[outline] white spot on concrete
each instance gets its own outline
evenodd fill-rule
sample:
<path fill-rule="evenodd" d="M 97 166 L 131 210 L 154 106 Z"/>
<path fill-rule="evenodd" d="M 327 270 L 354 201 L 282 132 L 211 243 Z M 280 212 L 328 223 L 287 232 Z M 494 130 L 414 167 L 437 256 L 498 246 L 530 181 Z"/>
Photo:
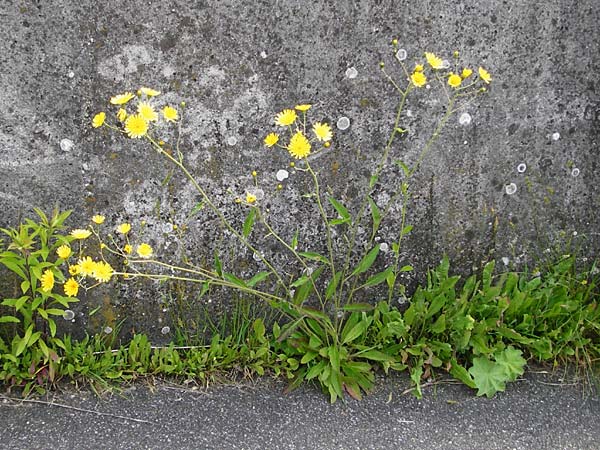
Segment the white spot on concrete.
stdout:
<path fill-rule="evenodd" d="M 525 163 L 520 163 L 517 167 L 517 172 L 520 173 L 524 173 L 526 171 L 527 167 Z"/>
<path fill-rule="evenodd" d="M 572 177 L 578 177 L 580 174 L 580 169 L 576 167 L 572 169 L 571 174 Z"/>
<path fill-rule="evenodd" d="M 71 140 L 66 138 L 60 141 L 60 147 L 63 151 L 67 152 L 71 151 L 74 147 L 75 143 Z"/>
<path fill-rule="evenodd" d="M 267 54 L 264 50 L 262 51 L 261 51 L 260 55 L 262 59 L 266 59 L 268 55 Z"/>
<path fill-rule="evenodd" d="M 443 69 L 448 69 L 450 66 L 450 62 L 447 60 L 442 60 L 442 65 L 441 65 Z"/>
<path fill-rule="evenodd" d="M 161 330 L 161 334 L 165 335 L 169 333 L 170 331 L 170 327 L 168 326 L 163 326 Z"/>
<path fill-rule="evenodd" d="M 350 124 L 350 119 L 347 117 L 343 116 L 339 118 L 336 125 L 338 129 L 343 130 L 345 130 L 349 128 Z"/>
<path fill-rule="evenodd" d="M 411 110 L 409 109 L 407 110 L 406 111 L 406 116 L 409 117 L 413 117 L 413 114 Z"/>
<path fill-rule="evenodd" d="M 468 125 L 470 124 L 472 120 L 472 116 L 467 112 L 465 112 L 461 114 L 459 118 L 459 123 L 462 125 Z"/>
<path fill-rule="evenodd" d="M 69 321 L 69 320 L 73 320 L 75 316 L 75 314 L 72 310 L 66 309 L 68 310 L 64 310 L 63 315 L 64 320 Z"/>
<path fill-rule="evenodd" d="M 501 258 L 502 263 L 506 266 L 508 266 L 510 262 L 510 260 L 507 256 Z"/>
<path fill-rule="evenodd" d="M 551 137 L 553 141 L 556 141 L 560 139 L 560 137 L 561 137 L 559 132 L 554 132 L 556 133 L 553 133 Z"/>
<path fill-rule="evenodd" d="M 404 49 L 399 49 L 396 53 L 396 57 L 399 61 L 403 61 L 407 59 L 407 51 Z"/>
<path fill-rule="evenodd" d="M 517 190 L 517 187 L 515 183 L 511 183 L 505 186 L 505 190 L 506 194 L 511 195 L 515 194 Z"/>
<path fill-rule="evenodd" d="M 387 253 L 389 250 L 389 245 L 386 243 L 384 242 L 380 244 L 380 251 L 384 252 L 382 253 Z"/>
<path fill-rule="evenodd" d="M 109 334 L 112 333 L 113 329 L 109 326 L 106 326 L 103 330 L 103 331 L 105 334 Z"/>
<path fill-rule="evenodd" d="M 277 181 L 282 181 L 288 178 L 289 177 L 289 173 L 287 170 L 281 169 L 276 173 L 276 177 Z"/>
<path fill-rule="evenodd" d="M 237 138 L 235 136 L 231 136 L 227 138 L 227 144 L 231 146 L 235 146 L 237 143 Z"/>
<path fill-rule="evenodd" d="M 358 76 L 358 72 L 356 68 L 354 67 L 350 67 L 346 70 L 345 75 L 346 77 L 350 79 L 354 79 Z"/>
<path fill-rule="evenodd" d="M 73 71 L 69 71 L 67 75 L 69 79 L 70 78 L 74 78 L 75 74 Z"/>

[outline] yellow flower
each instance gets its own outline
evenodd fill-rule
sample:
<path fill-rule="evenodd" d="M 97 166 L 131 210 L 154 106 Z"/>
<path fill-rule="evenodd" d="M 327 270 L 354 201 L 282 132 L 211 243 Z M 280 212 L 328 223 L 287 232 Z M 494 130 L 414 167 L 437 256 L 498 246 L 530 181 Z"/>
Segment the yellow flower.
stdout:
<path fill-rule="evenodd" d="M 102 224 L 105 220 L 105 216 L 101 215 L 95 215 L 92 217 L 92 221 L 97 224 Z"/>
<path fill-rule="evenodd" d="M 275 121 L 276 124 L 280 126 L 287 126 L 292 124 L 296 121 L 297 117 L 296 113 L 294 110 L 290 109 L 285 109 L 277 115 Z"/>
<path fill-rule="evenodd" d="M 149 258 L 151 257 L 153 253 L 153 249 L 150 245 L 146 243 L 139 244 L 136 250 L 137 254 L 142 258 Z"/>
<path fill-rule="evenodd" d="M 144 94 L 149 97 L 151 97 L 156 96 L 160 94 L 160 92 L 150 88 L 145 87 L 141 87 L 139 90 L 139 92 Z"/>
<path fill-rule="evenodd" d="M 74 278 L 70 278 L 63 286 L 65 295 L 69 297 L 73 297 L 77 296 L 79 287 L 79 285 L 75 279 Z"/>
<path fill-rule="evenodd" d="M 414 72 L 423 72 L 424 68 L 423 65 L 419 64 L 416 64 L 414 70 Z"/>
<path fill-rule="evenodd" d="M 294 108 L 299 111 L 304 112 L 308 111 L 311 107 L 313 105 L 307 104 L 302 104 L 294 106 L 296 107 Z"/>
<path fill-rule="evenodd" d="M 95 263 L 95 267 L 91 277 L 95 278 L 99 282 L 108 282 L 113 274 L 113 268 L 107 263 L 102 261 L 98 261 L 100 262 Z"/>
<path fill-rule="evenodd" d="M 79 270 L 79 274 L 86 276 L 91 276 L 94 272 L 96 268 L 96 262 L 93 261 L 91 257 L 88 256 L 83 258 L 79 259 L 78 264 Z"/>
<path fill-rule="evenodd" d="M 75 229 L 71 231 L 70 235 L 76 239 L 84 239 L 88 238 L 91 234 L 91 231 L 84 229 Z"/>
<path fill-rule="evenodd" d="M 471 69 L 467 68 L 463 68 L 461 75 L 461 78 L 464 79 L 468 78 L 473 72 Z"/>
<path fill-rule="evenodd" d="M 250 193 L 246 193 L 246 201 L 248 204 L 252 204 L 256 202 L 257 198 L 254 194 Z"/>
<path fill-rule="evenodd" d="M 117 227 L 117 232 L 123 234 L 127 234 L 131 229 L 131 225 L 128 223 L 123 223 Z"/>
<path fill-rule="evenodd" d="M 104 112 L 100 112 L 94 116 L 92 121 L 92 125 L 94 128 L 98 128 L 102 126 L 104 123 L 106 115 Z"/>
<path fill-rule="evenodd" d="M 127 113 L 125 109 L 121 108 L 117 111 L 116 117 L 117 115 L 117 119 L 121 122 L 123 122 L 125 121 L 127 117 Z"/>
<path fill-rule="evenodd" d="M 487 84 L 489 84 L 491 81 L 492 80 L 491 76 L 488 71 L 487 71 L 481 67 L 478 68 L 478 73 L 481 79 Z"/>
<path fill-rule="evenodd" d="M 125 104 L 134 97 L 134 94 L 130 92 L 125 92 L 125 93 L 114 96 L 110 98 L 110 103 L 114 105 L 121 105 Z"/>
<path fill-rule="evenodd" d="M 427 80 L 426 76 L 420 71 L 415 71 L 411 76 L 411 80 L 413 84 L 417 87 L 422 87 L 426 84 Z"/>
<path fill-rule="evenodd" d="M 430 66 L 434 69 L 439 69 L 443 68 L 443 63 L 442 59 L 438 57 L 435 54 L 427 52 L 425 54 L 426 59 Z"/>
<path fill-rule="evenodd" d="M 126 244 L 123 249 L 123 251 L 127 254 L 131 254 L 133 249 L 131 245 L 130 244 Z"/>
<path fill-rule="evenodd" d="M 145 102 L 139 102 L 138 107 L 138 115 L 145 119 L 147 121 L 155 121 L 158 119 L 158 115 L 154 109 L 149 103 Z"/>
<path fill-rule="evenodd" d="M 67 259 L 71 254 L 71 249 L 69 246 L 65 245 L 61 245 L 61 246 L 57 248 L 57 255 L 62 259 Z"/>
<path fill-rule="evenodd" d="M 264 142 L 265 146 L 269 147 L 273 147 L 279 140 L 279 135 L 275 133 L 270 133 L 265 137 Z"/>
<path fill-rule="evenodd" d="M 313 126 L 313 130 L 318 140 L 324 142 L 331 140 L 332 134 L 331 127 L 328 125 L 330 124 L 317 122 Z"/>
<path fill-rule="evenodd" d="M 81 273 L 81 269 L 79 265 L 77 264 L 73 265 L 70 265 L 68 269 L 69 270 L 69 274 L 73 276 L 79 275 Z"/>
<path fill-rule="evenodd" d="M 178 119 L 178 111 L 174 108 L 170 106 L 165 106 L 162 111 L 164 117 L 166 121 L 171 122 L 177 121 Z"/>
<path fill-rule="evenodd" d="M 461 85 L 462 81 L 462 79 L 459 75 L 452 73 L 450 73 L 450 75 L 448 79 L 448 83 L 451 87 L 456 88 L 457 88 Z"/>
<path fill-rule="evenodd" d="M 50 292 L 52 289 L 54 285 L 54 276 L 53 272 L 49 269 L 46 269 L 43 273 L 40 280 L 43 293 L 44 292 Z"/>
<path fill-rule="evenodd" d="M 140 114 L 136 115 L 132 115 L 127 118 L 125 122 L 125 130 L 127 134 L 130 138 L 139 138 L 143 136 L 147 133 L 148 129 L 148 123 L 146 119 Z"/>
<path fill-rule="evenodd" d="M 297 131 L 290 140 L 289 146 L 287 147 L 289 152 L 291 156 L 295 157 L 296 159 L 300 159 L 306 157 L 310 154 L 311 146 L 308 140 L 301 131 Z"/>

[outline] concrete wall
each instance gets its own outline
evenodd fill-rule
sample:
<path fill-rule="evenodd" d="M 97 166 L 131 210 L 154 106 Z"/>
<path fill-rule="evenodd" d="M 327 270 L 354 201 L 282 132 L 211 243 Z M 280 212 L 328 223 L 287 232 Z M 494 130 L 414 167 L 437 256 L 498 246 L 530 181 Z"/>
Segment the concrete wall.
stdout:
<path fill-rule="evenodd" d="M 416 230 L 406 242 L 405 259 L 417 269 L 411 277 L 419 277 L 446 252 L 459 270 L 466 273 L 490 255 L 509 264 L 527 262 L 559 239 L 559 233 L 587 235 L 586 256 L 595 257 L 598 247 L 599 200 L 598 147 L 600 116 L 598 23 L 600 8 L 596 0 L 558 0 L 523 2 L 518 0 L 420 1 L 170 1 L 62 1 L 4 3 L 0 12 L 4 37 L 0 42 L 0 143 L 4 157 L 0 161 L 0 226 L 15 225 L 19 217 L 32 216 L 32 207 L 73 209 L 72 226 L 85 226 L 94 213 L 107 215 L 107 224 L 146 222 L 144 238 L 173 261 L 182 250 L 199 262 L 211 257 L 213 247 L 235 254 L 238 270 L 248 274 L 260 269 L 250 254 L 241 252 L 210 213 L 202 212 L 191 221 L 183 245 L 170 225 L 183 223 L 199 198 L 177 173 L 162 185 L 170 170 L 147 146 L 90 128 L 90 119 L 114 94 L 147 86 L 160 90 L 166 102 L 187 102 L 181 147 L 195 175 L 236 224 L 244 220 L 245 209 L 232 201 L 253 183 L 251 171 L 256 169 L 275 227 L 290 238 L 298 224 L 302 239 L 314 250 L 323 245 L 322 230 L 309 224 L 314 213 L 301 198 L 309 180 L 305 174 L 292 174 L 277 194 L 275 173 L 291 161 L 283 151 L 265 149 L 261 142 L 278 110 L 304 102 L 314 103 L 315 117 L 335 123 L 340 116 L 350 117 L 350 128 L 336 133 L 332 147 L 314 162 L 324 180 L 323 185 L 348 204 L 360 193 L 391 129 L 398 96 L 379 71 L 379 61 L 399 77 L 388 42 L 395 37 L 413 60 L 429 50 L 448 57 L 458 49 L 465 64 L 488 67 L 494 79 L 490 92 L 467 109 L 473 121 L 465 127 L 454 116 L 412 183 L 413 201 L 409 217 Z M 74 328 L 97 330 L 127 317 L 127 327 L 157 333 L 170 319 L 172 290 L 158 285 L 133 283 L 104 289 L 82 299 Z M 412 133 L 394 146 L 393 157 L 414 162 L 432 125 L 432 114 L 440 110 L 439 96 L 421 94 L 406 106 L 413 114 L 403 123 Z M 376 196 L 383 201 L 400 170 L 391 168 L 384 175 Z M 381 242 L 391 239 L 390 228 L 382 229 Z M 507 196 L 505 185 L 515 183 L 517 192 Z M 102 305 L 100 313 L 88 319 L 87 312 Z M 357 70 L 356 79 L 345 76 L 351 66 Z M 212 301 L 221 304 L 224 294 L 216 292 Z M 264 251 L 278 250 L 263 240 Z M 527 164 L 524 174 L 517 171 L 518 164 Z M 278 264 L 290 262 L 283 256 L 276 256 Z"/>

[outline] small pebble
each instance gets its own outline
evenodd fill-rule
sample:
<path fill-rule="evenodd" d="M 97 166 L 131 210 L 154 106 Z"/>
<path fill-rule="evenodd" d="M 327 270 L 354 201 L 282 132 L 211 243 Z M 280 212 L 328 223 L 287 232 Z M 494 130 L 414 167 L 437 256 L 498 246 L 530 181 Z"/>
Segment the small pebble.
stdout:
<path fill-rule="evenodd" d="M 560 133 L 558 132 L 556 132 L 552 134 L 552 140 L 556 141 L 560 139 Z"/>
<path fill-rule="evenodd" d="M 345 76 L 350 79 L 353 79 L 357 77 L 358 73 L 355 67 L 351 67 L 347 69 L 345 73 Z"/>
<path fill-rule="evenodd" d="M 60 147 L 63 151 L 67 152 L 71 151 L 74 147 L 75 144 L 74 143 L 72 140 L 68 139 L 65 138 L 60 141 Z"/>
<path fill-rule="evenodd" d="M 276 178 L 278 181 L 282 181 L 288 178 L 289 177 L 289 173 L 287 170 L 281 169 L 276 174 Z"/>
<path fill-rule="evenodd" d="M 472 117 L 469 113 L 465 112 L 459 117 L 459 123 L 462 125 L 467 125 L 471 123 L 472 119 Z"/>
<path fill-rule="evenodd" d="M 164 326 L 161 330 L 161 334 L 165 335 L 169 333 L 170 331 L 170 327 L 168 326 Z"/>
<path fill-rule="evenodd" d="M 517 187 L 515 183 L 511 183 L 505 186 L 505 190 L 506 194 L 511 195 L 512 195 L 517 191 Z"/>
<path fill-rule="evenodd" d="M 350 119 L 347 117 L 344 116 L 339 118 L 336 125 L 338 129 L 343 130 L 345 130 L 349 128 L 350 124 Z"/>
<path fill-rule="evenodd" d="M 227 138 L 227 144 L 231 146 L 235 146 L 237 143 L 237 138 L 233 136 L 231 136 Z"/>
<path fill-rule="evenodd" d="M 580 172 L 580 169 L 575 167 L 575 168 L 572 169 L 571 174 L 572 177 L 576 177 L 579 176 Z"/>
<path fill-rule="evenodd" d="M 518 165 L 517 168 L 518 173 L 524 173 L 526 171 L 527 167 L 525 163 L 522 163 Z"/>
<path fill-rule="evenodd" d="M 396 57 L 399 61 L 403 61 L 407 59 L 407 51 L 404 49 L 399 49 L 396 53 Z"/>

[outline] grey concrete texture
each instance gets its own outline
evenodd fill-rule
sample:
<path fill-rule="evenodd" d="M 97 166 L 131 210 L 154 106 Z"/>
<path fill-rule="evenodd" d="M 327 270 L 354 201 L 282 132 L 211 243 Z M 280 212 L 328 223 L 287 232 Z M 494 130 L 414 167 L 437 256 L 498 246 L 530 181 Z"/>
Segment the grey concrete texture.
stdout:
<path fill-rule="evenodd" d="M 247 210 L 233 201 L 254 183 L 250 172 L 256 169 L 272 225 L 288 240 L 298 228 L 305 251 L 323 249 L 323 231 L 314 220 L 315 212 L 301 196 L 308 190 L 308 174 L 292 171 L 281 192 L 275 191 L 277 170 L 289 168 L 290 157 L 281 150 L 265 149 L 261 141 L 273 128 L 273 116 L 283 108 L 306 102 L 314 104 L 311 118 L 335 123 L 342 115 L 350 118 L 350 128 L 335 131 L 333 145 L 312 162 L 322 177 L 323 188 L 354 209 L 392 127 L 398 95 L 378 69 L 382 60 L 392 75 L 402 80 L 401 68 L 394 66 L 390 40 L 396 37 L 412 65 L 427 50 L 449 59 L 457 49 L 465 66 L 485 66 L 494 78 L 489 92 L 467 108 L 472 122 L 462 126 L 454 115 L 411 184 L 409 220 L 416 228 L 404 246 L 403 259 L 417 269 L 405 281 L 410 284 L 447 253 L 458 271 L 467 272 L 491 256 L 519 266 L 574 233 L 587 236 L 586 257 L 597 256 L 599 213 L 598 137 L 600 118 L 598 83 L 600 6 L 596 0 L 506 1 L 343 1 L 169 1 L 55 1 L 3 1 L 0 13 L 4 37 L 0 42 L 0 142 L 4 156 L 0 162 L 0 226 L 15 225 L 20 217 L 32 217 L 32 207 L 73 209 L 72 227 L 85 226 L 93 214 L 106 214 L 108 228 L 129 220 L 137 231 L 145 220 L 144 236 L 166 260 L 176 261 L 182 252 L 200 264 L 210 261 L 216 247 L 226 263 L 244 277 L 262 269 L 249 252 L 236 245 L 211 213 L 205 211 L 188 221 L 188 215 L 199 199 L 189 184 L 146 145 L 89 127 L 94 113 L 106 109 L 109 96 L 146 86 L 163 91 L 159 101 L 174 104 L 185 101 L 182 149 L 193 173 L 235 224 L 241 225 Z M 76 330 L 83 324 L 95 332 L 124 318 L 137 324 L 136 330 L 157 333 L 169 319 L 171 292 L 163 286 L 142 283 L 112 285 L 87 297 L 78 307 Z M 444 99 L 433 89 L 410 98 L 402 125 L 411 132 L 393 147 L 392 158 L 414 163 L 438 116 Z M 395 165 L 383 173 L 374 198 L 384 203 L 401 172 Z M 283 268 L 292 262 L 270 240 L 256 241 Z M 380 243 L 393 240 L 400 210 L 394 207 L 391 220 L 380 230 Z M 171 226 L 188 222 L 183 244 Z M 87 312 L 102 305 L 102 313 L 87 321 Z M 380 267 L 391 261 L 391 252 L 380 257 Z M 357 69 L 355 78 L 347 77 L 349 67 Z M 516 186 L 515 194 L 506 194 L 511 182 Z M 224 295 L 216 293 L 213 302 L 220 303 Z"/>
<path fill-rule="evenodd" d="M 464 385 L 442 383 L 424 388 L 424 398 L 420 400 L 403 393 L 410 383 L 407 376 L 392 376 L 378 380 L 375 390 L 361 401 L 350 400 L 330 405 L 326 397 L 309 384 L 290 394 L 282 394 L 285 384 L 264 378 L 255 383 L 247 382 L 229 386 L 217 386 L 198 390 L 162 383 L 151 386 L 136 384 L 119 393 L 98 396 L 86 390 L 67 389 L 36 400 L 47 403 L 24 403 L 0 397 L 0 447 L 7 450 L 62 449 L 286 449 L 336 450 L 346 449 L 517 450 L 600 450 L 600 401 L 581 384 L 572 380 L 530 371 L 525 378 L 507 386 L 507 390 L 491 399 L 477 397 Z"/>

